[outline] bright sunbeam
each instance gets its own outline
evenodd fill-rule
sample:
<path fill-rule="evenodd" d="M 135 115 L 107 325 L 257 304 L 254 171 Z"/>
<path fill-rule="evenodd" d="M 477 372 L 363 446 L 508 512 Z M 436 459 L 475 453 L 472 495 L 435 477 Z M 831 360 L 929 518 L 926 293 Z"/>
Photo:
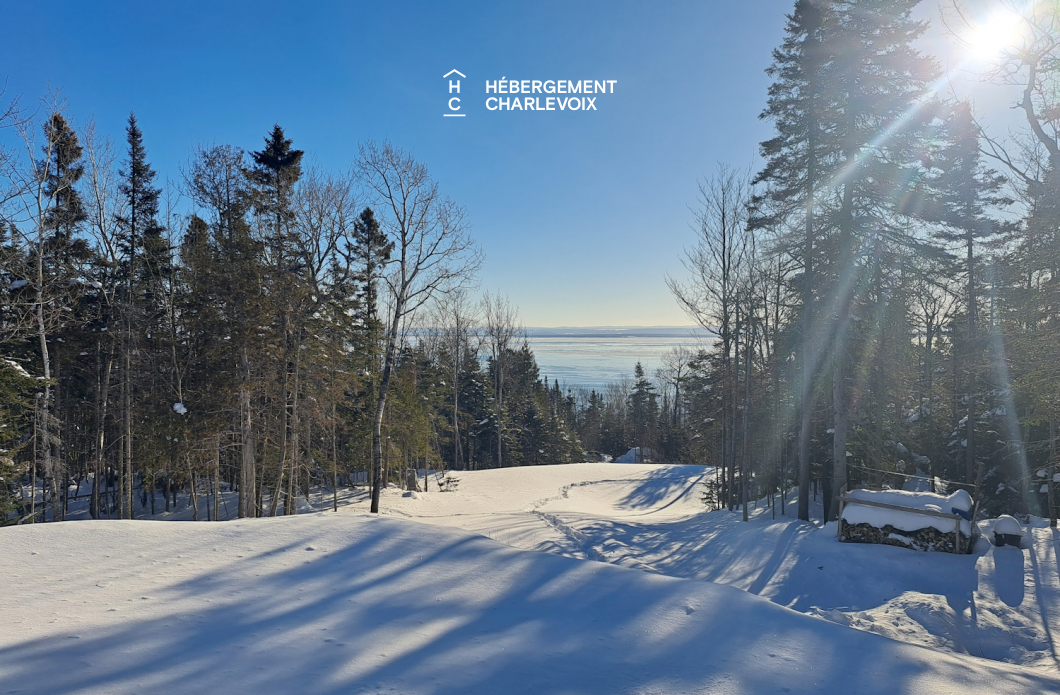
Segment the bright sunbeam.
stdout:
<path fill-rule="evenodd" d="M 1021 19 L 1020 15 L 1010 10 L 998 10 L 989 15 L 984 21 L 976 25 L 964 38 L 967 48 L 975 60 L 986 62 L 999 58 L 1005 50 L 1017 44 L 1019 39 Z"/>

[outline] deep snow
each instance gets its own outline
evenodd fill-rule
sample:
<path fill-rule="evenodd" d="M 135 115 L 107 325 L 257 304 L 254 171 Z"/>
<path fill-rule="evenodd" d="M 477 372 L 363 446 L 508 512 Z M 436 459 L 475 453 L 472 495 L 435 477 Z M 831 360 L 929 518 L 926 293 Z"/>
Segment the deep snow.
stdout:
<path fill-rule="evenodd" d="M 413 499 L 391 490 L 382 505 L 386 513 L 473 530 L 513 546 L 609 562 L 672 576 L 728 584 L 804 613 L 926 647 L 1036 667 L 1059 675 L 1060 606 L 1059 533 L 1040 519 L 1027 532 L 1022 549 L 992 546 L 991 522 L 980 522 L 983 533 L 972 555 L 925 553 L 904 548 L 837 542 L 835 524 L 821 525 L 794 521 L 795 503 L 790 498 L 786 516 L 762 506 L 743 524 L 739 511 L 704 513 L 698 484 L 712 472 L 699 466 L 591 464 L 456 473 L 460 481 L 455 493 L 420 493 Z"/>
<path fill-rule="evenodd" d="M 646 465 L 581 464 L 460 473 L 456 492 L 405 493 L 388 489 L 382 501 L 391 518 L 358 514 L 357 504 L 333 514 L 195 524 L 135 521 L 83 521 L 0 529 L 0 693 L 110 692 L 487 693 L 733 693 L 800 692 L 930 693 L 1060 692 L 1060 672 L 1052 655 L 1058 597 L 1056 537 L 1048 528 L 1027 529 L 1026 550 L 992 547 L 984 537 L 975 556 L 958 556 L 835 542 L 834 528 L 770 518 L 764 508 L 746 525 L 730 512 L 703 513 L 697 484 L 711 473 L 702 468 Z M 902 643 L 869 632 L 893 633 Z"/>

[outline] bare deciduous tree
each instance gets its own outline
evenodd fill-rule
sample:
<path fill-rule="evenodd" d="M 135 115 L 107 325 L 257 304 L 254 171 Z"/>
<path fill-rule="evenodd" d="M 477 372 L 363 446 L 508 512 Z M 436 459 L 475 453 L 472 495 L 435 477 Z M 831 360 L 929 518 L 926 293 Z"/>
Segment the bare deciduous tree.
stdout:
<path fill-rule="evenodd" d="M 477 309 L 471 303 L 465 290 L 460 289 L 440 297 L 435 306 L 432 321 L 438 329 L 443 348 L 441 361 L 447 369 L 452 398 L 453 458 L 453 467 L 457 470 L 462 470 L 463 456 L 459 413 L 460 405 L 460 381 L 466 361 L 473 357 L 470 350 L 472 337 L 478 322 Z"/>
<path fill-rule="evenodd" d="M 434 296 L 454 290 L 468 283 L 480 265 L 481 255 L 468 234 L 465 210 L 453 201 L 440 195 L 437 183 L 431 178 L 425 165 L 415 160 L 413 156 L 387 142 L 380 144 L 369 142 L 361 145 L 355 173 L 377 206 L 381 227 L 394 243 L 394 251 L 383 279 L 390 296 L 386 326 L 386 346 L 383 372 L 378 392 L 373 425 L 371 513 L 378 513 L 382 468 L 382 422 L 402 324 Z"/>
<path fill-rule="evenodd" d="M 504 382 L 506 374 L 507 353 L 520 336 L 525 337 L 525 333 L 518 321 L 518 311 L 510 302 L 507 297 L 487 293 L 482 300 L 482 312 L 486 329 L 485 336 L 494 364 L 494 424 L 497 434 L 496 450 L 498 467 L 503 466 L 503 426 Z"/>
<path fill-rule="evenodd" d="M 748 204 L 750 200 L 749 175 L 722 164 L 714 176 L 700 184 L 699 207 L 693 210 L 695 218 L 696 245 L 685 251 L 683 263 L 691 278 L 683 283 L 669 276 L 666 281 L 682 310 L 699 325 L 718 334 L 721 341 L 721 355 L 730 397 L 723 400 L 722 493 L 731 500 L 735 455 L 736 409 L 737 400 L 735 370 L 732 365 L 738 298 L 741 280 L 747 261 L 750 234 L 747 230 Z"/>

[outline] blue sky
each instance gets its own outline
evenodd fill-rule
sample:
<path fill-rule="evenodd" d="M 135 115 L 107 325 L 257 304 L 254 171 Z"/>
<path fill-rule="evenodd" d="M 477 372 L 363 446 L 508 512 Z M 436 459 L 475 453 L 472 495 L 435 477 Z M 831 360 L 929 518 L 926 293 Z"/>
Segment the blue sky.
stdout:
<path fill-rule="evenodd" d="M 0 45 L 0 63 L 10 92 L 30 101 L 49 87 L 61 87 L 77 123 L 94 116 L 100 129 L 118 140 L 130 109 L 136 111 L 152 163 L 162 176 L 175 180 L 195 144 L 228 143 L 257 150 L 264 135 L 276 121 L 317 166 L 342 171 L 353 161 L 360 140 L 388 138 L 426 163 L 445 192 L 467 208 L 473 234 L 486 254 L 480 286 L 509 295 L 528 326 L 677 325 L 689 323 L 666 290 L 665 274 L 681 275 L 680 253 L 693 239 L 688 206 L 694 204 L 698 180 L 724 162 L 739 167 L 754 166 L 758 142 L 769 135 L 769 125 L 756 119 L 765 102 L 771 49 L 779 43 L 791 0 L 667 2 L 227 2 L 32 2 L 7 0 L 3 14 L 9 30 Z M 484 82 L 500 79 L 616 79 L 615 93 L 599 96 L 595 112 L 488 112 Z M 455 67 L 465 74 L 461 96 L 467 118 L 442 118 L 448 96 L 444 74 Z"/>

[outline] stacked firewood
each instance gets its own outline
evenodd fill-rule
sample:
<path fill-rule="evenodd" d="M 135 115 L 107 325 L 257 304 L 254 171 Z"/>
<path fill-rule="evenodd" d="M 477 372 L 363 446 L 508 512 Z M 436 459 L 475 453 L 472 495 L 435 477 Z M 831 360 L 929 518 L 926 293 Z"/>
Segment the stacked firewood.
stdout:
<path fill-rule="evenodd" d="M 878 528 L 866 523 L 844 524 L 841 541 L 892 545 L 926 551 L 955 552 L 955 531 L 945 533 L 931 526 L 914 531 L 905 531 L 889 525 Z M 961 533 L 960 546 L 962 550 L 968 549 L 970 540 L 965 534 Z"/>

